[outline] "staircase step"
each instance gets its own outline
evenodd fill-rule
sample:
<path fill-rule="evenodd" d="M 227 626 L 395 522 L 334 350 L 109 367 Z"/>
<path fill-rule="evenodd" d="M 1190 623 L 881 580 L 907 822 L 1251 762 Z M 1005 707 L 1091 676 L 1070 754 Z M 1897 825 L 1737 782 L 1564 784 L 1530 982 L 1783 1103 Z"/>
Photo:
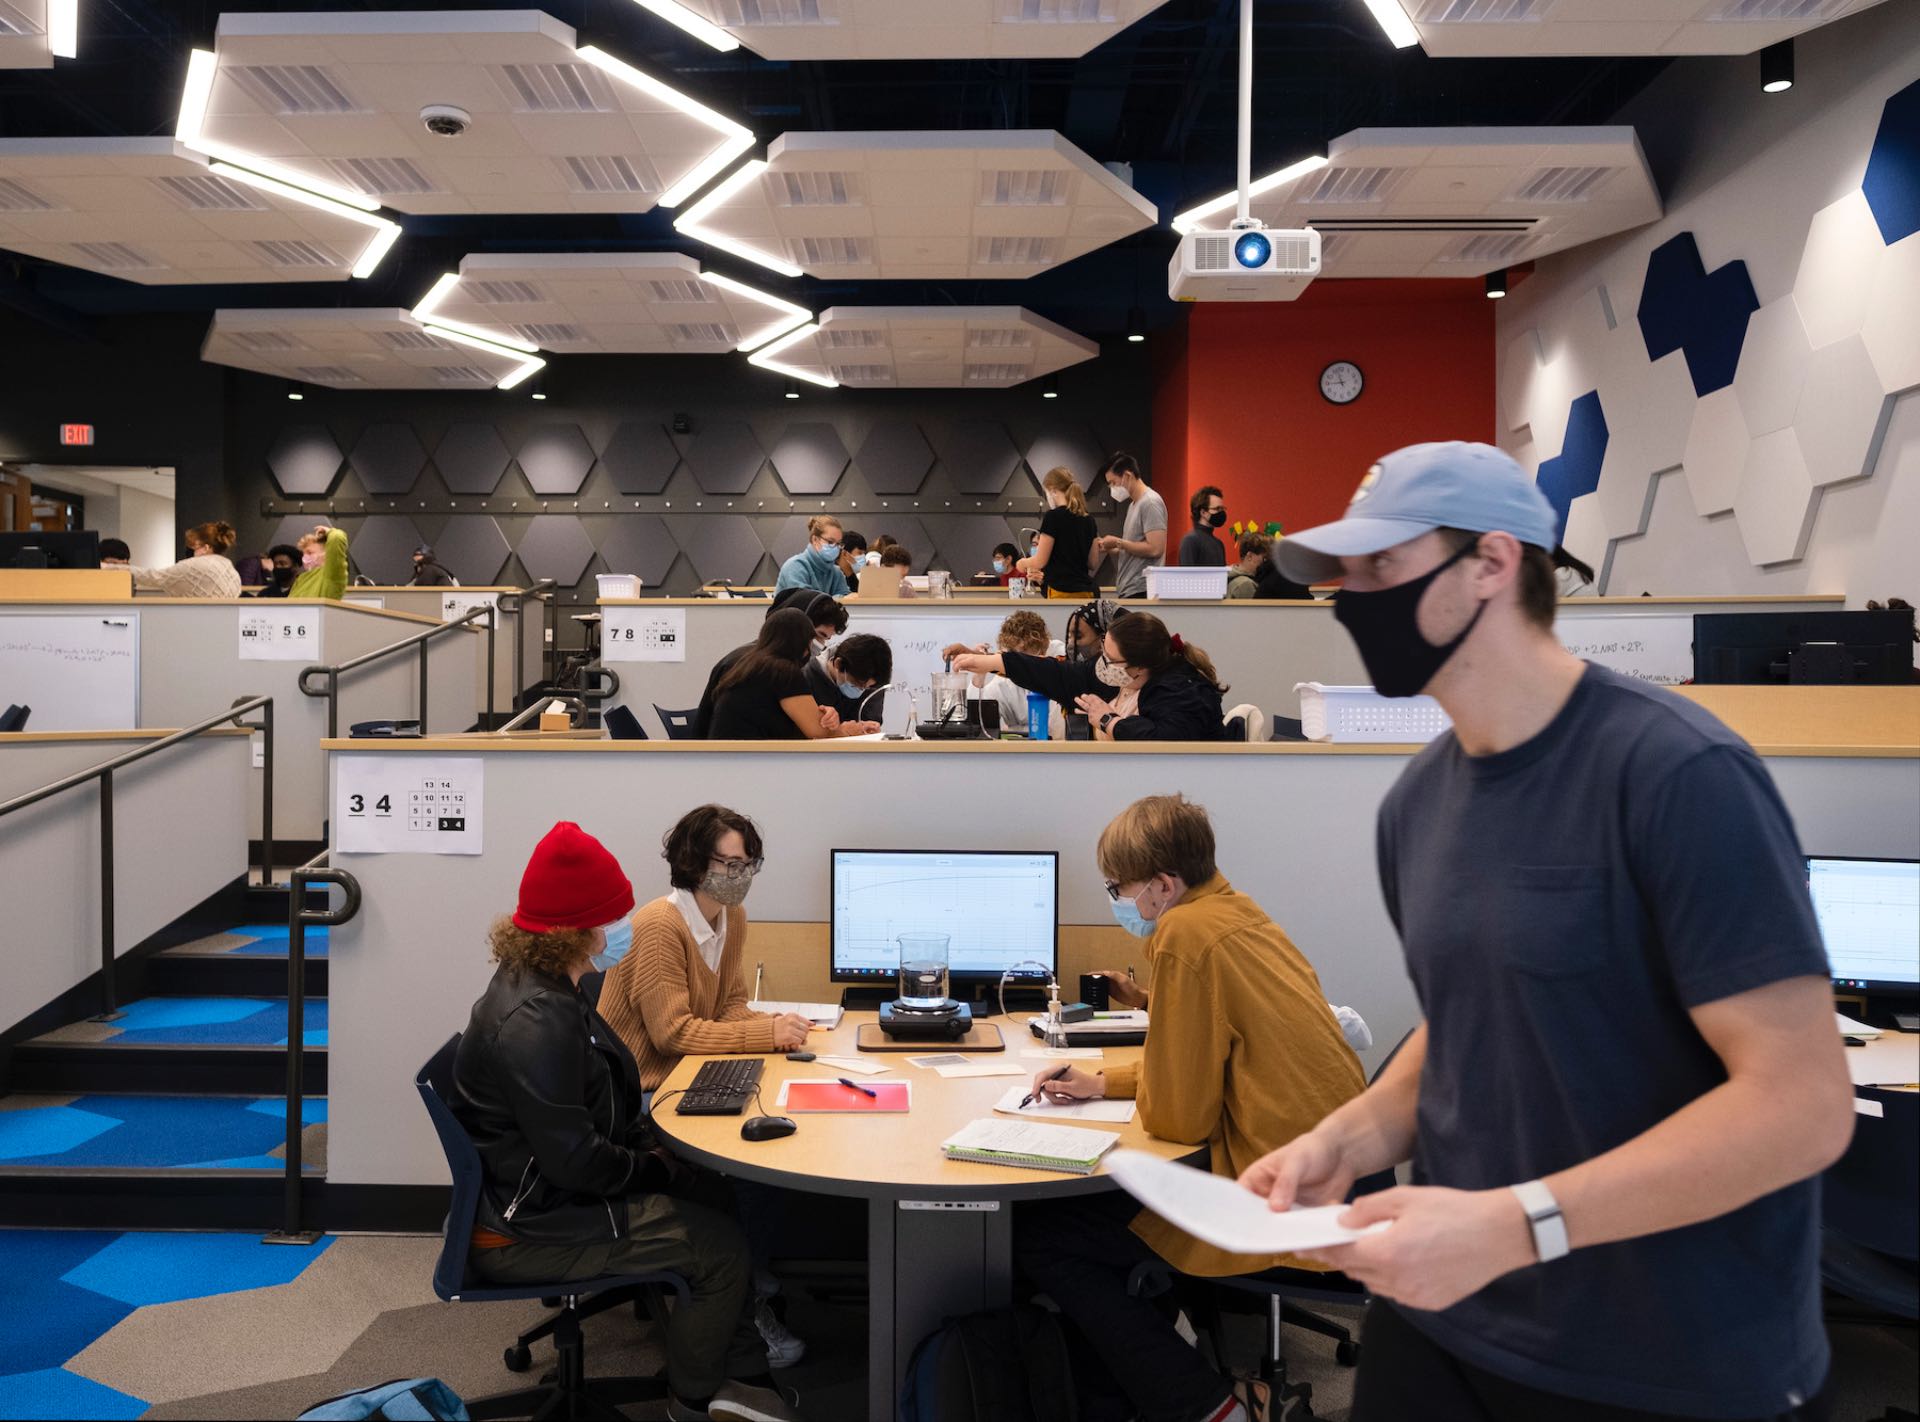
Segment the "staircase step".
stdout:
<path fill-rule="evenodd" d="M 287 989 L 287 928 L 282 923 L 244 926 L 171 948 L 148 960 L 145 988 L 149 994 L 172 996 L 284 996 Z M 304 981 L 308 998 L 323 997 L 327 990 L 328 937 L 325 928 L 309 928 L 306 935 Z"/>
<path fill-rule="evenodd" d="M 138 1094 L 28 1095 L 16 1093 L 0 1098 L 0 1178 L 123 1175 L 184 1176 L 207 1175 L 257 1176 L 283 1173 L 285 1097 Z M 303 1174 L 325 1175 L 325 1097 L 307 1097 L 303 1111 Z"/>
<path fill-rule="evenodd" d="M 119 1018 L 110 1022 L 84 1021 L 64 1026 L 32 1040 L 30 1045 L 84 1045 L 96 1047 L 216 1047 L 220 1046 L 285 1047 L 288 1033 L 288 1002 L 282 997 L 225 995 L 215 996 L 166 996 L 147 997 L 122 1004 Z M 324 1048 L 327 1044 L 328 1006 L 324 997 L 306 1001 L 302 1035 L 306 1047 Z"/>
<path fill-rule="evenodd" d="M 117 1045 L 113 1043 L 53 1042 L 43 1041 L 24 1043 L 13 1050 L 7 1081 L 16 1092 L 58 1094 L 148 1091 L 187 1095 L 203 1093 L 271 1093 L 285 1089 L 288 1057 L 283 1047 L 232 1045 L 205 1046 Z M 326 1093 L 328 1082 L 328 1054 L 323 1048 L 308 1047 L 301 1055 L 305 1091 L 315 1095 Z"/>

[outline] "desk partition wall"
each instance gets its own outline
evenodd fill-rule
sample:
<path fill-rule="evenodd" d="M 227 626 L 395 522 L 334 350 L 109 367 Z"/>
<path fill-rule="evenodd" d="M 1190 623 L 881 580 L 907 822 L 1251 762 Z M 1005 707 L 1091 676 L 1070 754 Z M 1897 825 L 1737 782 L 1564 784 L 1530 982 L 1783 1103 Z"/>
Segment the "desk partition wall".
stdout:
<path fill-rule="evenodd" d="M 528 597 L 516 608 L 499 608 L 494 681 L 494 703 L 498 713 L 509 713 L 519 692 L 544 678 L 545 644 L 544 602 Z M 444 594 L 471 600 L 493 595 L 519 595 L 520 589 L 501 586 L 447 588 L 402 586 L 348 587 L 343 600 L 381 605 L 385 610 L 407 613 L 434 621 L 442 621 Z M 476 705 L 484 708 L 486 700 L 484 646 L 476 659 Z M 519 668 L 513 664 L 517 637 L 521 656 Z M 524 631 L 519 627 L 524 616 Z"/>

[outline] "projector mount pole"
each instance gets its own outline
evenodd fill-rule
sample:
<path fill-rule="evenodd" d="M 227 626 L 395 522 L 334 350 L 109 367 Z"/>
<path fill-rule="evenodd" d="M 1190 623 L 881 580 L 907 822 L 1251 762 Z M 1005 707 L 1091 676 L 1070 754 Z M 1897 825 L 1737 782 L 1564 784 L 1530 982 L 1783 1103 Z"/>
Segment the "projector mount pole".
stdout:
<path fill-rule="evenodd" d="M 1253 85 L 1253 9 L 1255 0 L 1239 0 L 1238 110 L 1237 215 L 1231 225 L 1234 231 L 1264 227 L 1263 223 L 1250 216 L 1250 204 Z"/>

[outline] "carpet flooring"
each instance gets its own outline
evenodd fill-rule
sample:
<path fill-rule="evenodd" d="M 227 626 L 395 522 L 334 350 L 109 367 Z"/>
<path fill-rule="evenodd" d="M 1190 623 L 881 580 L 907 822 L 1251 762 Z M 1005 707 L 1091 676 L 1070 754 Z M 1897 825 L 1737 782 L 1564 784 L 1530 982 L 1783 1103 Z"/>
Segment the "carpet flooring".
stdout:
<path fill-rule="evenodd" d="M 138 999 L 121 1005 L 121 1018 L 109 1023 L 84 1021 L 57 1028 L 33 1040 L 37 1043 L 130 1046 L 285 1046 L 288 1038 L 288 1005 L 285 998 L 231 997 L 159 997 Z M 310 998 L 304 1006 L 303 1042 L 309 1047 L 325 1047 L 328 1043 L 328 1004 L 325 998 Z"/>
<path fill-rule="evenodd" d="M 281 1170 L 285 1143 L 285 1097 L 236 1096 L 108 1095 L 47 1096 L 12 1094 L 0 1099 L 0 1169 L 114 1169 Z M 303 1165 L 309 1172 L 324 1173 L 326 1099 L 309 1097 L 303 1103 Z"/>

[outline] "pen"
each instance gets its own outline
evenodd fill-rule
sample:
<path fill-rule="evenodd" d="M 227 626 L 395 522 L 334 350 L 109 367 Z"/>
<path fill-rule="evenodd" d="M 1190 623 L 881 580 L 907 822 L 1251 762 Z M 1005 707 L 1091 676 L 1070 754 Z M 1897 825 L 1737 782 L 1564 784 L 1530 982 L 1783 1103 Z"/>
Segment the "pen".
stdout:
<path fill-rule="evenodd" d="M 838 1078 L 840 1084 L 863 1094 L 872 1099 L 877 1100 L 878 1092 L 865 1087 L 845 1077 Z"/>
<path fill-rule="evenodd" d="M 1046 1082 L 1058 1080 L 1068 1074 L 1072 1069 L 1070 1064 L 1060 1068 L 1045 1078 Z M 1017 1109 L 1023 1110 L 1033 1103 L 1039 1093 L 1037 1091 L 1028 1093 L 1023 1099 Z"/>
<path fill-rule="evenodd" d="M 1129 965 L 1127 969 L 1127 976 L 1130 981 L 1137 981 L 1133 966 Z"/>
<path fill-rule="evenodd" d="M 761 995 L 764 962 L 756 963 L 756 973 L 753 996 L 753 1001 L 758 1002 L 762 1000 Z"/>

